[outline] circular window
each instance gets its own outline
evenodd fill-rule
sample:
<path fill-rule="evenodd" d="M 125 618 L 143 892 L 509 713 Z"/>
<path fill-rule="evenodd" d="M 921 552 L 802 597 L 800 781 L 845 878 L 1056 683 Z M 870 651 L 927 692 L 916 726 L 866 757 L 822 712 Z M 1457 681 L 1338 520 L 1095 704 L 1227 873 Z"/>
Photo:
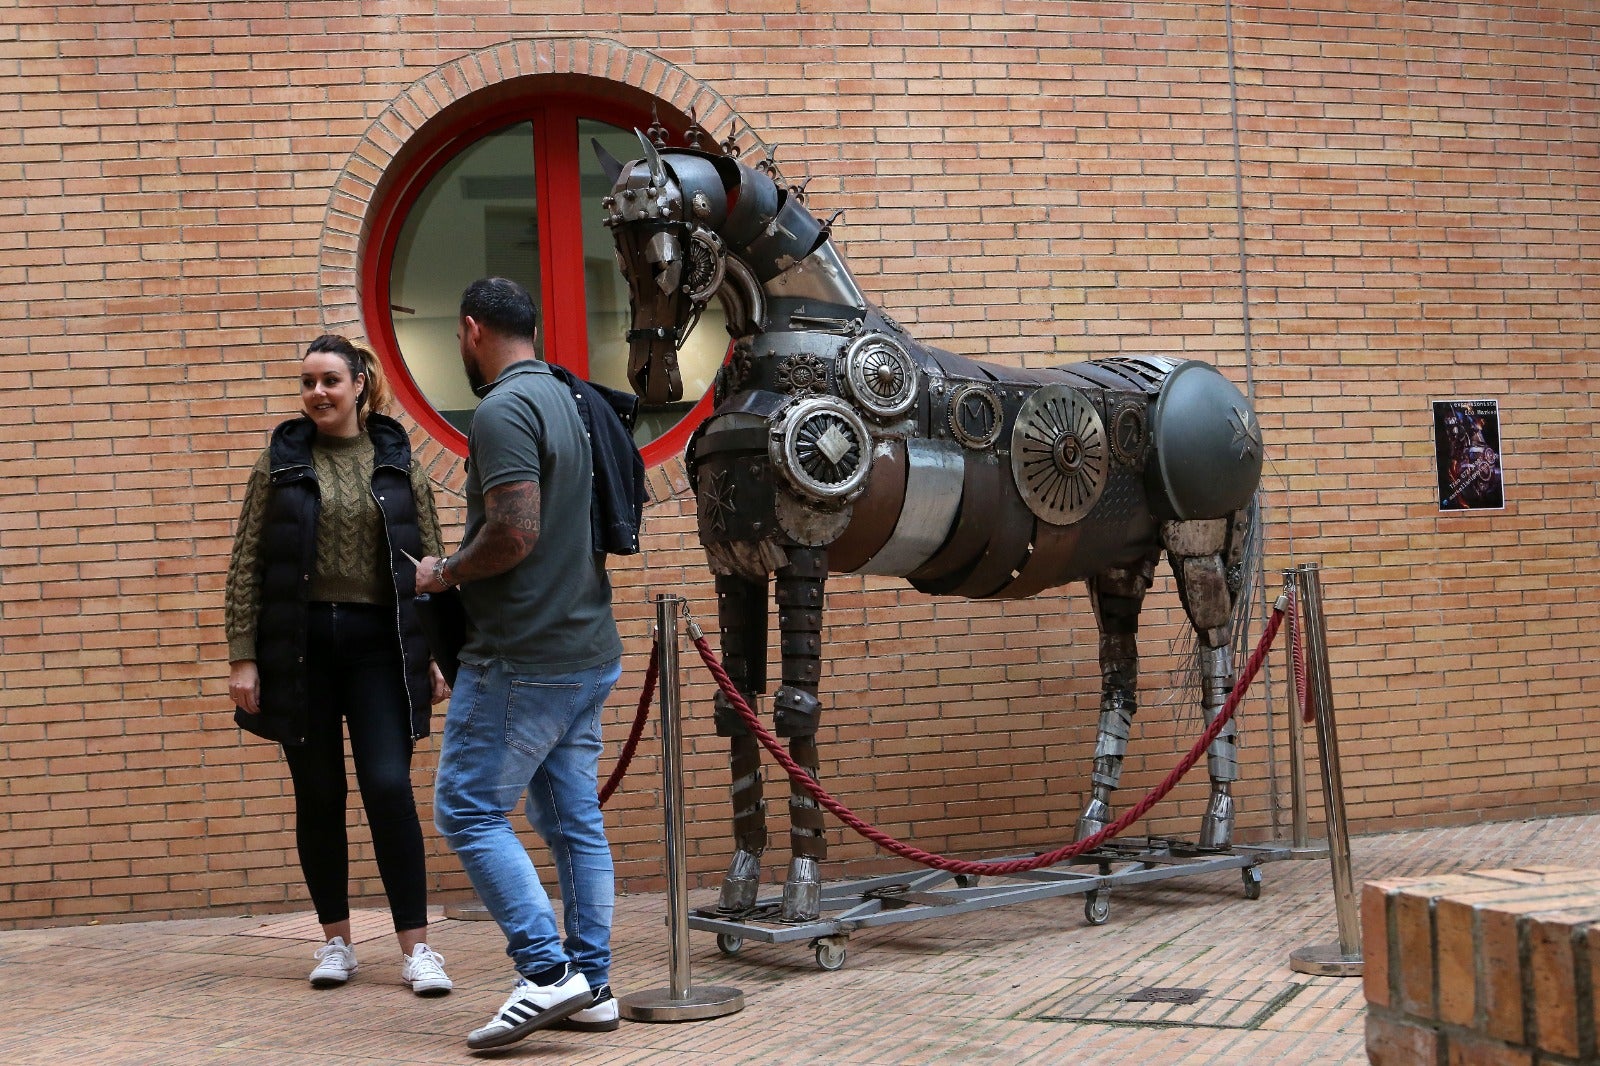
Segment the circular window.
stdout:
<path fill-rule="evenodd" d="M 677 137 L 688 125 L 687 118 L 632 89 L 597 79 L 583 79 L 585 90 L 520 95 L 506 90 L 466 97 L 426 126 L 399 152 L 377 191 L 361 266 L 362 312 L 368 334 L 394 380 L 397 395 L 418 423 L 458 454 L 466 454 L 466 430 L 477 401 L 462 370 L 456 334 L 460 293 L 476 278 L 501 275 L 524 284 L 540 307 L 540 356 L 600 384 L 627 391 L 628 288 L 618 268 L 601 201 L 611 190 L 593 146 L 596 142 L 622 161 L 642 154 L 637 132 L 659 118 Z M 677 403 L 641 406 L 635 436 L 649 464 L 680 454 L 693 428 L 709 414 L 712 380 L 727 355 L 728 341 L 722 310 L 713 302 L 680 353 L 685 400 Z"/>

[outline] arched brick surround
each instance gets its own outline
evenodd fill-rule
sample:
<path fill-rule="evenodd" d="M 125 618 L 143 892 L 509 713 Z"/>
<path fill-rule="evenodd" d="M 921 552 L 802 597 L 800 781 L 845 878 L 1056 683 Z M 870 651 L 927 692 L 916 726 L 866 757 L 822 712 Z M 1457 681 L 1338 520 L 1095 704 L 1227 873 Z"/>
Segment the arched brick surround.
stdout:
<path fill-rule="evenodd" d="M 319 294 L 325 327 L 354 336 L 364 336 L 359 297 L 359 266 L 371 208 L 381 189 L 385 173 L 411 138 L 437 115 L 476 94 L 524 78 L 559 78 L 576 75 L 600 78 L 644 92 L 684 115 L 691 115 L 720 140 L 732 135 L 745 151 L 766 152 L 766 146 L 720 94 L 676 66 L 647 51 L 626 47 L 608 39 L 583 37 L 545 37 L 510 41 L 461 56 L 412 83 L 374 120 L 333 185 L 323 226 L 318 269 Z M 437 441 L 427 438 L 415 451 L 436 486 L 453 496 L 460 496 L 465 477 L 463 459 Z M 687 490 L 688 481 L 681 454 L 649 472 L 648 485 L 653 503 Z M 416 423 L 398 411 L 409 428 Z"/>

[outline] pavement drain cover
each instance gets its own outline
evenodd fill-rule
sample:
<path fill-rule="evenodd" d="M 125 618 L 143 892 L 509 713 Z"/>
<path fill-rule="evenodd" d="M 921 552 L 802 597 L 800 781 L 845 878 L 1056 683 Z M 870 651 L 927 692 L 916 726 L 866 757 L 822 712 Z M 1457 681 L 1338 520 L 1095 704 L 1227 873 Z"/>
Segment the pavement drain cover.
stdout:
<path fill-rule="evenodd" d="M 1018 1015 L 1041 1021 L 1106 1024 L 1156 1028 L 1174 1027 L 1208 1029 L 1254 1030 L 1288 1004 L 1305 986 L 1300 983 L 1273 981 L 1212 981 L 1204 988 L 1187 986 L 1083 979 L 1071 982 L 1067 988 Z"/>
<path fill-rule="evenodd" d="M 1126 996 L 1126 1001 L 1131 1002 L 1190 1004 L 1198 1002 L 1208 991 L 1204 988 L 1188 988 L 1151 986 Z"/>

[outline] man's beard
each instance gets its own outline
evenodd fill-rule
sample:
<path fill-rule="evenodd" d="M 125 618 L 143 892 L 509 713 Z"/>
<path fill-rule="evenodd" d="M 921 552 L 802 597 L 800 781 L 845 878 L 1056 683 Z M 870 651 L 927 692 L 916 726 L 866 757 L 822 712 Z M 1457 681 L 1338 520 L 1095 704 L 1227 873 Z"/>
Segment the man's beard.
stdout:
<path fill-rule="evenodd" d="M 475 355 L 463 350 L 462 354 L 463 367 L 470 386 L 475 392 L 484 388 L 487 383 L 483 375 L 478 360 Z"/>

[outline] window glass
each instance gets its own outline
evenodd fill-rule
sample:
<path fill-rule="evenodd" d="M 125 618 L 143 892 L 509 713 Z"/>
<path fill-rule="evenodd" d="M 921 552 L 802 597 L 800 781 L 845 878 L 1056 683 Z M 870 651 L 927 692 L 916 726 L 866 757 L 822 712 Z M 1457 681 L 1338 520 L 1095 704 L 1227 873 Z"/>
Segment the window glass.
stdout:
<path fill-rule="evenodd" d="M 537 298 L 540 291 L 540 252 L 532 123 L 521 123 L 476 141 L 444 166 L 428 183 L 408 213 L 397 242 L 390 277 L 390 309 L 399 352 L 419 390 L 436 411 L 464 435 L 477 402 L 463 372 L 456 335 L 460 294 L 472 281 L 485 276 L 505 276 L 525 286 Z"/>
<path fill-rule="evenodd" d="M 601 202 L 611 189 L 592 146 L 596 140 L 617 160 L 625 162 L 643 154 L 637 133 L 594 120 L 579 121 L 579 160 L 583 209 L 583 243 L 590 379 L 617 389 L 629 391 L 627 332 L 631 323 L 628 288 L 617 264 L 615 248 L 609 229 L 603 223 L 605 212 Z M 641 445 L 660 436 L 684 418 L 703 395 L 709 391 L 729 345 L 725 313 L 719 302 L 713 299 L 678 355 L 684 393 L 683 402 L 653 405 L 641 404 L 635 437 Z"/>
<path fill-rule="evenodd" d="M 484 275 L 509 277 L 527 287 L 540 312 L 539 354 L 599 383 L 628 392 L 626 335 L 632 321 L 627 286 L 619 268 L 602 202 L 611 189 L 592 145 L 597 139 L 621 162 L 642 154 L 636 128 L 651 119 L 615 102 L 556 95 L 519 100 L 494 100 L 484 113 L 417 145 L 415 169 L 395 175 L 392 198 L 378 209 L 363 275 L 363 302 L 372 338 L 393 374 L 397 396 L 423 427 L 460 455 L 476 403 L 461 366 L 456 332 L 460 292 Z M 642 407 L 634 435 L 649 463 L 680 453 L 695 423 L 709 413 L 711 387 L 729 346 L 723 307 L 714 299 L 680 351 L 683 402 Z"/>

